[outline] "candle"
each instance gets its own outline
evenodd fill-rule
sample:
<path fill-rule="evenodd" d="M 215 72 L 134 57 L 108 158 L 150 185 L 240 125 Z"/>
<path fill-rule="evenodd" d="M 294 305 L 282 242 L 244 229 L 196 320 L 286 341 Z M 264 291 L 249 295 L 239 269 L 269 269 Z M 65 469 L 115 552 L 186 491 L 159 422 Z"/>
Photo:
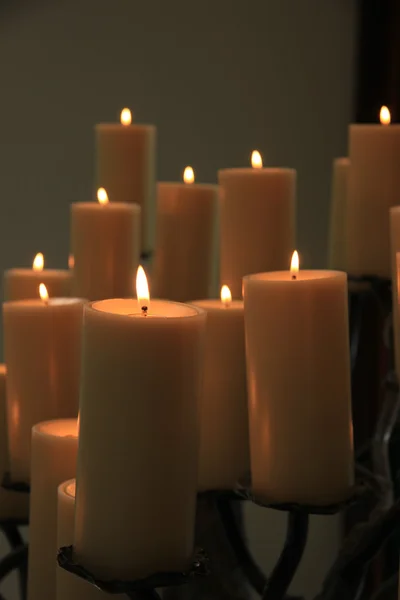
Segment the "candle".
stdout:
<path fill-rule="evenodd" d="M 76 473 L 76 461 L 78 442 L 78 426 L 77 419 L 62 419 L 35 424 L 32 430 L 30 513 L 28 575 L 28 600 L 41 600 L 45 598 L 54 598 L 56 593 L 56 576 L 57 512 L 57 491 L 58 485 L 67 479 L 74 477 Z"/>
<path fill-rule="evenodd" d="M 329 264 L 331 268 L 346 270 L 346 245 L 347 241 L 345 228 L 346 224 L 347 199 L 348 181 L 350 166 L 350 160 L 347 158 L 336 158 L 333 164 L 333 171 L 331 195 L 330 235 L 329 240 Z"/>
<path fill-rule="evenodd" d="M 391 274 L 390 245 L 389 208 L 400 203 L 400 125 L 390 125 L 390 113 L 386 107 L 382 107 L 380 116 L 381 124 L 354 124 L 350 126 L 350 149 L 349 154 L 351 165 L 349 176 L 349 184 L 347 218 L 347 241 L 348 271 L 355 275 L 372 275 L 389 278 Z"/>
<path fill-rule="evenodd" d="M 248 430 L 245 347 L 244 338 L 244 320 L 243 301 L 231 299 L 230 289 L 224 285 L 221 290 L 221 300 L 202 300 L 192 303 L 207 311 L 204 377 L 200 408 L 199 486 L 199 490 L 234 489 L 237 483 L 249 470 Z"/>
<path fill-rule="evenodd" d="M 31 430 L 34 425 L 44 420 L 73 417 L 78 414 L 80 374 L 81 337 L 83 309 L 83 300 L 76 298 L 46 298 L 44 287 L 42 299 L 7 302 L 3 304 L 4 334 L 4 345 L 7 368 L 7 409 L 10 457 L 10 473 L 14 482 L 29 482 L 30 464 Z"/>
<path fill-rule="evenodd" d="M 120 203 L 110 203 L 105 189 L 100 187 L 97 193 L 98 202 L 82 203 L 71 204 L 71 246 L 74 259 L 74 293 L 79 296 L 94 300 L 116 297 L 126 297 L 132 295 L 132 278 L 138 266 L 140 249 L 140 207 L 134 204 Z"/>
<path fill-rule="evenodd" d="M 121 113 L 121 124 L 100 124 L 96 126 L 96 143 L 97 181 L 109 191 L 111 201 L 116 200 L 120 202 L 138 204 L 141 208 L 141 247 L 143 253 L 153 251 L 155 220 L 155 182 L 156 148 L 156 128 L 152 125 L 143 125 L 132 123 L 132 116 L 129 109 L 124 109 Z"/>
<path fill-rule="evenodd" d="M 157 188 L 157 241 L 153 273 L 154 291 L 156 297 L 179 301 L 186 301 L 195 298 L 209 297 L 212 285 L 213 265 L 215 261 L 218 186 L 195 184 L 195 177 L 192 167 L 186 167 L 183 177 L 184 183 L 160 182 Z"/>
<path fill-rule="evenodd" d="M 71 273 L 67 270 L 44 269 L 44 257 L 42 253 L 38 253 L 35 257 L 33 261 L 32 269 L 12 269 L 4 271 L 4 300 L 9 301 L 37 298 L 38 283 L 43 282 L 46 286 L 49 292 L 52 297 L 66 297 L 71 295 Z"/>
<path fill-rule="evenodd" d="M 399 379 L 400 375 L 400 338 L 399 299 L 400 271 L 400 206 L 391 208 L 390 213 L 390 229 L 391 251 L 392 281 L 393 311 L 393 328 L 394 338 L 395 362 L 396 372 Z"/>
<path fill-rule="evenodd" d="M 291 273 L 287 271 L 255 274 L 244 278 L 244 299 L 249 405 L 250 444 L 252 483 L 254 493 L 275 502 L 292 502 L 315 505 L 336 503 L 348 497 L 353 480 L 353 465 L 347 291 L 346 273 L 331 271 L 297 271 L 294 267 Z"/>
<path fill-rule="evenodd" d="M 193 551 L 193 536 L 197 483 L 197 453 L 198 407 L 201 385 L 205 313 L 200 309 L 179 303 L 149 300 L 146 289 L 139 289 L 144 274 L 139 268 L 138 287 L 139 303 L 132 299 L 111 299 L 93 303 L 85 307 L 80 418 L 80 440 L 78 456 L 75 535 L 74 544 L 77 560 L 100 578 L 136 579 L 154 572 L 183 569 Z"/>
<path fill-rule="evenodd" d="M 255 150 L 252 155 L 252 169 L 228 169 L 219 171 L 219 181 L 221 186 L 220 243 L 220 274 L 221 282 L 228 285 L 234 298 L 242 298 L 242 279 L 246 274 L 285 268 L 288 263 L 295 236 L 295 198 L 296 172 L 292 169 L 262 168 L 261 155 Z"/>
<path fill-rule="evenodd" d="M 29 495 L 21 493 L 10 491 L 0 486 L 0 520 L 5 521 L 9 519 L 15 519 L 21 522 L 28 519 L 29 507 Z M 4 476 L 9 470 L 9 463 L 7 422 L 6 413 L 6 368 L 4 364 L 0 364 L 0 482 L 3 480 Z"/>
<path fill-rule="evenodd" d="M 76 484 L 75 479 L 71 479 L 60 484 L 58 488 L 58 505 L 57 528 L 57 549 L 66 546 L 72 545 L 73 541 L 73 535 L 75 511 L 75 502 Z M 111 597 L 86 581 L 66 571 L 60 567 L 57 567 L 57 585 L 56 600 L 89 600 L 104 600 Z M 112 595 L 116 598 L 125 598 L 122 594 Z"/>

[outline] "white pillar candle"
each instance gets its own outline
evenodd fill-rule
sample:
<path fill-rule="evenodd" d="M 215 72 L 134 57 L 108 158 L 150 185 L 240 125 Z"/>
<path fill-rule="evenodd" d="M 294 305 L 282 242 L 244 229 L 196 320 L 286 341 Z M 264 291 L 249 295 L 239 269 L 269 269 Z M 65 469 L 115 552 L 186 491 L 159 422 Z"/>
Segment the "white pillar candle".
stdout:
<path fill-rule="evenodd" d="M 0 486 L 0 520 L 15 519 L 21 521 L 27 520 L 29 512 L 29 494 L 10 491 Z M 3 479 L 5 474 L 9 472 L 8 432 L 7 429 L 6 406 L 6 368 L 4 364 L 0 364 L 0 484 Z"/>
<path fill-rule="evenodd" d="M 347 241 L 348 271 L 355 275 L 372 275 L 390 278 L 391 274 L 390 245 L 389 208 L 400 203 L 400 125 L 390 125 L 390 112 L 385 106 L 381 111 L 381 124 L 352 124 L 349 133 L 350 137 L 349 154 L 350 164 L 347 218 Z"/>
<path fill-rule="evenodd" d="M 244 294 L 250 434 L 252 484 L 254 493 L 276 502 L 293 502 L 317 505 L 322 505 L 343 501 L 349 494 L 353 479 L 353 464 L 347 293 L 346 273 L 331 271 L 301 271 L 296 275 L 284 271 L 256 274 L 244 278 Z"/>
<path fill-rule="evenodd" d="M 177 303 L 145 300 L 139 304 L 134 299 L 110 299 L 85 307 L 80 418 L 80 440 L 78 456 L 75 535 L 74 542 L 77 561 L 102 578 L 136 579 L 154 572 L 183 569 L 193 550 L 193 536 L 197 483 L 197 451 L 198 409 L 201 385 L 205 313 L 198 308 Z"/>
<path fill-rule="evenodd" d="M 126 297 L 132 295 L 133 279 L 139 262 L 140 246 L 140 207 L 134 204 L 122 203 L 110 203 L 105 189 L 100 187 L 97 193 L 98 202 L 76 203 L 71 205 L 71 252 L 74 257 L 73 278 L 74 294 L 93 300 L 97 300 L 112 297 Z"/>
<path fill-rule="evenodd" d="M 400 274 L 400 206 L 398 207 L 393 207 L 390 211 L 390 229 L 391 251 L 392 283 L 393 309 L 393 327 L 395 356 L 395 365 L 397 376 L 400 379 L 400 318 L 399 311 L 400 307 L 399 298 Z"/>
<path fill-rule="evenodd" d="M 216 226 L 218 203 L 218 186 L 194 184 L 194 173 L 192 167 L 187 167 L 184 172 L 184 183 L 160 182 L 157 188 L 157 225 L 156 248 L 152 278 L 153 290 L 156 297 L 179 301 L 186 301 L 196 298 L 208 298 L 212 287 L 213 265 L 216 259 Z"/>
<path fill-rule="evenodd" d="M 221 291 L 221 300 L 202 300 L 193 302 L 194 305 L 204 309 L 207 313 L 204 377 L 200 408 L 199 484 L 199 490 L 234 489 L 237 483 L 247 472 L 249 467 L 247 397 L 244 331 L 244 319 L 243 300 L 231 301 L 229 288 L 225 285 Z"/>
<path fill-rule="evenodd" d="M 155 199 L 156 195 L 155 184 L 156 154 L 156 129 L 153 125 L 133 124 L 130 109 L 124 109 L 121 113 L 121 123 L 103 124 L 96 125 L 96 161 L 97 181 L 99 186 L 104 186 L 109 192 L 111 201 L 138 204 L 141 208 L 141 246 L 142 252 L 153 251 L 155 223 Z"/>
<path fill-rule="evenodd" d="M 32 430 L 32 446 L 30 508 L 29 548 L 28 575 L 28 600 L 39 600 L 55 598 L 56 590 L 56 571 L 57 567 L 56 558 L 57 530 L 57 489 L 59 484 L 67 479 L 76 476 L 76 460 L 78 444 L 78 426 L 77 419 L 62 419 L 36 424 Z"/>
<path fill-rule="evenodd" d="M 219 171 L 220 194 L 221 198 L 220 209 L 220 283 L 228 285 L 234 298 L 242 299 L 242 277 L 255 272 L 283 269 L 288 264 L 295 241 L 295 201 L 296 173 L 293 169 L 271 168 L 263 168 L 260 154 L 255 151 L 252 156 L 253 168 L 241 169 L 227 169 Z"/>
<path fill-rule="evenodd" d="M 346 217 L 348 189 L 348 181 L 350 166 L 350 160 L 347 158 L 338 158 L 334 160 L 333 167 L 331 191 L 330 231 L 329 240 L 329 265 L 331 269 L 347 270 L 346 261 L 346 246 L 347 242 L 346 231 Z"/>
<path fill-rule="evenodd" d="M 9 301 L 37 298 L 38 294 L 38 287 L 41 282 L 45 284 L 51 297 L 67 297 L 71 295 L 71 271 L 64 269 L 44 269 L 44 257 L 42 253 L 38 253 L 35 257 L 33 261 L 32 269 L 9 269 L 4 272 L 4 300 Z"/>
<path fill-rule="evenodd" d="M 57 549 L 63 547 L 72 545 L 75 515 L 75 499 L 76 487 L 75 478 L 61 483 L 58 488 L 58 505 L 57 528 Z M 97 600 L 104 600 L 112 596 L 103 592 L 83 579 L 76 576 L 57 566 L 57 585 L 56 600 Z M 125 598 L 124 594 L 111 595 L 115 598 Z"/>
<path fill-rule="evenodd" d="M 10 460 L 10 473 L 13 481 L 29 482 L 30 464 L 31 430 L 34 425 L 44 420 L 59 418 L 76 417 L 78 412 L 80 375 L 81 337 L 84 300 L 75 298 L 51 298 L 47 300 L 27 300 L 3 303 L 5 361 L 7 365 L 7 408 Z"/>

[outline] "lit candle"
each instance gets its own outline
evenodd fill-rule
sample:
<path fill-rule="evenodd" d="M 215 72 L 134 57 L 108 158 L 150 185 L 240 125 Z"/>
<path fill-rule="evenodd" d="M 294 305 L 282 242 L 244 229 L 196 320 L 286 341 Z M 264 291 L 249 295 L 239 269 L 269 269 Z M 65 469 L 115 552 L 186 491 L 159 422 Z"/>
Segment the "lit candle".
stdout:
<path fill-rule="evenodd" d="M 155 297 L 179 301 L 187 301 L 196 298 L 205 298 L 210 296 L 216 248 L 216 227 L 218 203 L 218 186 L 212 185 L 196 184 L 193 167 L 186 167 L 183 176 L 183 183 L 161 182 L 157 188 L 157 226 L 156 249 L 152 279 Z"/>
<path fill-rule="evenodd" d="M 42 299 L 7 302 L 3 304 L 5 361 L 7 365 L 7 408 L 11 477 L 14 482 L 29 482 L 30 475 L 31 439 L 31 428 L 39 422 L 50 419 L 76 417 L 79 402 L 80 365 L 83 308 L 84 300 L 76 298 L 48 298 L 45 286 L 40 286 L 42 293 Z"/>
<path fill-rule="evenodd" d="M 141 208 L 141 248 L 143 252 L 153 251 L 155 220 L 155 176 L 156 154 L 156 128 L 152 125 L 147 125 L 132 123 L 132 115 L 130 110 L 126 108 L 121 111 L 120 124 L 100 124 L 96 126 L 96 160 L 97 180 L 100 185 L 104 185 L 109 192 L 111 201 L 138 204 Z"/>
<path fill-rule="evenodd" d="M 391 278 L 389 211 L 391 207 L 400 203 L 400 125 L 390 125 L 390 113 L 387 107 L 382 107 L 380 115 L 381 124 L 356 124 L 350 125 L 349 157 L 351 162 L 349 177 L 347 220 L 347 267 L 349 272 L 355 275 L 370 275 Z"/>
<path fill-rule="evenodd" d="M 196 307 L 172 302 L 150 300 L 146 290 L 138 290 L 138 299 L 111 299 L 93 303 L 85 307 L 83 342 L 82 381 L 80 403 L 80 439 L 78 455 L 75 535 L 74 544 L 77 560 L 100 578 L 136 579 L 154 572 L 183 569 L 192 553 L 197 483 L 197 453 L 198 407 L 200 398 L 205 320 L 205 313 Z M 140 270 L 138 289 L 143 280 L 143 274 Z"/>
<path fill-rule="evenodd" d="M 275 502 L 292 502 L 316 505 L 324 505 L 338 502 L 348 497 L 353 480 L 353 463 L 348 322 L 347 278 L 345 273 L 332 271 L 297 271 L 286 271 L 255 274 L 244 277 L 244 301 L 249 403 L 250 444 L 252 483 L 254 493 Z"/>
<path fill-rule="evenodd" d="M 346 253 L 346 245 L 347 241 L 346 234 L 346 219 L 348 188 L 348 179 L 350 168 L 350 160 L 347 158 L 338 158 L 334 160 L 333 167 L 331 198 L 330 225 L 329 246 L 329 264 L 331 269 L 347 270 Z"/>
<path fill-rule="evenodd" d="M 28 519 L 29 509 L 29 495 L 8 490 L 0 486 L 0 520 L 5 521 L 9 519 L 15 519 L 22 522 Z M 0 481 L 2 481 L 5 475 L 9 470 L 8 433 L 7 428 L 6 405 L 6 368 L 4 364 L 0 364 Z"/>
<path fill-rule="evenodd" d="M 57 528 L 57 549 L 61 547 L 73 545 L 73 535 L 75 511 L 75 501 L 76 485 L 75 478 L 61 483 L 58 488 L 58 505 Z M 57 567 L 57 583 L 56 600 L 104 600 L 111 597 L 89 583 L 85 580 L 70 573 L 60 567 Z M 119 599 L 125 598 L 126 596 L 118 594 L 112 597 Z"/>
<path fill-rule="evenodd" d="M 132 295 L 132 277 L 136 270 L 139 262 L 140 246 L 140 206 L 133 204 L 110 202 L 105 188 L 99 188 L 97 195 L 98 202 L 78 203 L 71 204 L 71 251 L 74 258 L 73 277 L 74 293 L 79 296 L 94 300 L 116 297 L 127 297 Z"/>
<path fill-rule="evenodd" d="M 29 536 L 28 587 L 28 594 L 29 600 L 39 600 L 55 598 L 56 590 L 56 578 L 57 510 L 57 490 L 59 483 L 76 476 L 76 461 L 78 442 L 78 424 L 76 418 L 50 421 L 37 424 L 32 429 L 31 474 Z"/>
<path fill-rule="evenodd" d="M 288 263 L 295 240 L 295 197 L 296 173 L 293 169 L 271 168 L 263 168 L 261 154 L 255 150 L 252 155 L 252 168 L 242 169 L 227 169 L 219 171 L 219 180 L 221 188 L 220 243 L 220 276 L 221 282 L 228 285 L 234 298 L 242 298 L 242 279 L 246 274 L 285 268 Z"/>
<path fill-rule="evenodd" d="M 234 489 L 237 483 L 249 470 L 248 427 L 246 373 L 243 300 L 232 300 L 229 288 L 225 285 L 221 290 L 221 300 L 206 300 L 194 301 L 194 305 L 204 309 L 207 314 L 204 377 L 200 408 L 199 489 L 203 490 L 222 489 Z"/>
<path fill-rule="evenodd" d="M 43 282 L 46 286 L 49 292 L 52 297 L 67 297 L 71 295 L 71 273 L 67 270 L 44 269 L 44 257 L 42 253 L 37 253 L 33 261 L 32 269 L 21 269 L 21 268 L 6 270 L 4 273 L 4 300 L 9 301 L 31 299 L 37 298 L 38 283 Z"/>

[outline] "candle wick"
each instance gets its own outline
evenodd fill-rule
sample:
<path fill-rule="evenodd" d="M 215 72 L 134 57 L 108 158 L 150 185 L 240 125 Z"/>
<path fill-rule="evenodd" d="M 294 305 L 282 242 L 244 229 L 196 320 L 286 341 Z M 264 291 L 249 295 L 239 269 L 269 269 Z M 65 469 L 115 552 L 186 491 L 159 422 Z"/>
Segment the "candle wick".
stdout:
<path fill-rule="evenodd" d="M 145 318 L 147 315 L 148 307 L 146 306 L 142 306 L 142 308 L 141 306 L 142 314 Z"/>
<path fill-rule="evenodd" d="M 297 278 L 296 274 L 293 274 L 292 276 L 292 280 L 296 280 Z"/>

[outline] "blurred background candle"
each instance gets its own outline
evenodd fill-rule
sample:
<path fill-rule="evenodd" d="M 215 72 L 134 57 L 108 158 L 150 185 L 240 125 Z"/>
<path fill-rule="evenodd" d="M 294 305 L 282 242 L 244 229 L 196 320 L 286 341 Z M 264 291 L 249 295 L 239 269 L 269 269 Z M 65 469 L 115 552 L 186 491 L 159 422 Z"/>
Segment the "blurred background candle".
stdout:
<path fill-rule="evenodd" d="M 80 439 L 78 456 L 76 514 L 74 544 L 77 560 L 102 578 L 136 579 L 154 572 L 182 569 L 192 554 L 197 483 L 197 453 L 198 409 L 201 387 L 205 314 L 200 309 L 182 304 L 155 300 L 149 303 L 143 272 L 137 283 L 145 284 L 138 292 L 140 303 L 132 299 L 114 299 L 97 302 L 85 307 L 81 401 L 80 406 Z"/>
<path fill-rule="evenodd" d="M 11 477 L 14 482 L 21 481 L 30 482 L 31 430 L 34 425 L 44 420 L 74 417 L 78 415 L 82 324 L 84 300 L 76 298 L 47 298 L 43 295 L 44 299 L 16 301 L 3 303 L 4 337 L 5 358 L 7 367 L 7 408 Z"/>
<path fill-rule="evenodd" d="M 331 203 L 330 224 L 329 247 L 329 268 L 347 271 L 346 256 L 346 247 L 347 241 L 345 228 L 346 224 L 347 199 L 348 193 L 348 182 L 350 166 L 350 162 L 349 158 L 338 158 L 334 160 L 331 187 Z"/>
<path fill-rule="evenodd" d="M 10 491 L 0 486 L 0 520 L 5 521 L 9 519 L 16 519 L 20 522 L 27 521 L 29 512 L 29 495 L 22 493 Z M 5 474 L 9 472 L 8 432 L 7 429 L 6 406 L 6 368 L 4 364 L 0 364 L 0 481 L 2 481 Z"/>
<path fill-rule="evenodd" d="M 348 322 L 347 278 L 345 273 L 332 271 L 294 271 L 286 271 L 255 274 L 244 278 L 244 299 L 249 409 L 252 486 L 254 493 L 275 502 L 293 502 L 316 505 L 331 504 L 345 499 L 349 494 L 353 479 L 353 463 Z"/>
<path fill-rule="evenodd" d="M 179 301 L 187 301 L 196 298 L 206 298 L 210 296 L 212 284 L 213 265 L 216 261 L 216 228 L 218 204 L 218 186 L 214 185 L 194 184 L 195 176 L 192 167 L 186 167 L 183 176 L 183 183 L 162 182 L 157 185 L 157 226 L 156 249 L 152 279 L 153 289 L 155 297 Z"/>
<path fill-rule="evenodd" d="M 71 254 L 73 258 L 73 282 L 74 294 L 91 300 L 95 300 L 116 297 L 125 297 L 132 296 L 133 278 L 139 262 L 140 246 L 140 209 L 139 205 L 118 202 L 110 203 L 105 188 L 99 188 L 97 194 L 98 202 L 80 203 L 71 204 Z"/>
<path fill-rule="evenodd" d="M 28 577 L 28 600 L 42 600 L 46 598 L 55 598 L 56 590 L 56 572 L 57 568 L 56 557 L 57 529 L 57 491 L 58 485 L 67 479 L 76 476 L 76 461 L 78 442 L 78 423 L 76 419 L 63 419 L 39 423 L 34 426 L 32 430 L 30 513 Z"/>
<path fill-rule="evenodd" d="M 55 269 L 44 269 L 44 257 L 42 253 L 38 253 L 35 257 L 33 261 L 32 269 L 9 269 L 4 272 L 4 300 L 9 301 L 37 298 L 39 283 L 43 282 L 46 286 L 51 297 L 67 297 L 71 295 L 71 273 L 69 270 Z"/>
<path fill-rule="evenodd" d="M 255 150 L 252 155 L 252 168 L 219 170 L 219 182 L 221 187 L 220 224 L 220 283 L 228 285 L 234 298 L 242 299 L 242 277 L 255 272 L 283 269 L 288 264 L 295 241 L 295 197 L 296 173 L 293 169 L 271 168 L 263 168 L 261 154 Z"/>
<path fill-rule="evenodd" d="M 349 179 L 347 215 L 347 240 L 348 272 L 354 275 L 373 275 L 387 278 L 391 278 L 389 208 L 400 203 L 400 124 L 390 124 L 390 113 L 387 107 L 382 107 L 380 115 L 381 124 L 352 124 L 349 129 L 349 157 L 351 164 Z"/>
<path fill-rule="evenodd" d="M 223 285 L 220 300 L 200 300 L 192 303 L 207 312 L 204 377 L 200 408 L 199 490 L 234 489 L 237 483 L 249 470 L 248 425 L 243 301 L 232 300 L 229 288 Z"/>
<path fill-rule="evenodd" d="M 132 116 L 130 110 L 126 108 L 121 111 L 120 123 L 100 124 L 96 125 L 96 162 L 97 184 L 103 186 L 108 190 L 111 201 L 138 204 L 141 208 L 141 251 L 147 253 L 154 250 L 155 215 L 156 192 L 155 186 L 156 152 L 156 128 L 152 125 L 147 125 L 132 123 Z"/>

